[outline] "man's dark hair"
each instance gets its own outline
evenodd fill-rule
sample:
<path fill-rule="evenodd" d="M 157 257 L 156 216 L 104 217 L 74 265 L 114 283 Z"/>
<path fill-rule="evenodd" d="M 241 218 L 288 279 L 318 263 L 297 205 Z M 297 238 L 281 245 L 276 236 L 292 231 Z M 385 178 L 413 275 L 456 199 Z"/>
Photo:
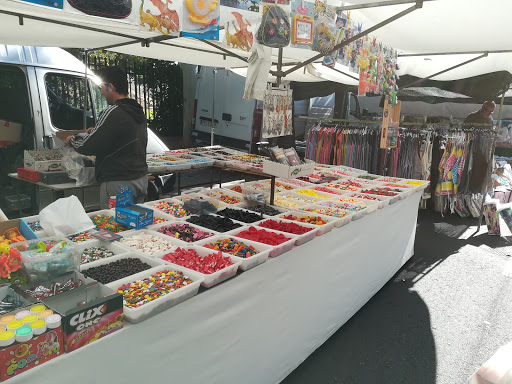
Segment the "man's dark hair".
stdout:
<path fill-rule="evenodd" d="M 124 70 L 117 66 L 107 67 L 101 68 L 96 71 L 96 75 L 100 78 L 103 83 L 109 84 L 109 83 L 113 84 L 117 92 L 122 95 L 128 95 L 128 83 L 126 74 Z"/>

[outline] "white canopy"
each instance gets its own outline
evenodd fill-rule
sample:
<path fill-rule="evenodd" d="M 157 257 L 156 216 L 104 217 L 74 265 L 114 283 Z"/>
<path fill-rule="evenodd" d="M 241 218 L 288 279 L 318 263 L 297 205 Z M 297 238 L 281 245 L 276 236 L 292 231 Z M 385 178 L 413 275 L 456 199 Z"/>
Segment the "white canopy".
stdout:
<path fill-rule="evenodd" d="M 397 49 L 401 53 L 435 53 L 476 51 L 470 55 L 399 57 L 400 75 L 408 74 L 423 78 L 479 56 L 480 52 L 510 49 L 507 37 L 512 35 L 512 24 L 507 20 L 512 12 L 512 0 L 438 0 L 425 2 L 422 7 L 372 33 L 382 42 Z M 83 48 L 98 48 L 136 40 L 132 44 L 109 48 L 116 52 L 186 63 L 223 67 L 240 67 L 248 64 L 238 58 L 224 54 L 230 52 L 246 59 L 250 54 L 239 50 L 227 49 L 223 52 L 203 41 L 183 37 L 152 44 L 143 48 L 139 40 L 155 38 L 154 34 L 141 30 L 138 26 L 104 19 L 58 11 L 10 0 L 0 0 L 0 43 L 18 45 L 53 46 Z M 512 53 L 489 53 L 489 56 L 432 78 L 434 80 L 454 80 L 502 70 L 512 72 Z M 414 5 L 410 3 L 383 7 L 351 10 L 352 19 L 363 23 L 364 30 Z M 283 54 L 284 63 L 299 62 L 314 56 L 316 52 L 286 47 Z M 353 84 L 354 80 L 331 70 L 320 68 L 323 74 L 321 79 L 333 78 L 340 82 Z M 373 0 L 350 0 L 350 4 L 366 4 Z M 329 0 L 329 5 L 341 6 L 341 0 Z M 23 25 L 19 24 L 18 14 L 27 15 L 23 20 Z M 43 20 L 54 20 L 62 24 L 52 24 Z M 278 50 L 273 49 L 276 63 Z M 88 27 L 96 30 L 81 29 L 77 27 Z M 345 68 L 340 68 L 344 73 L 349 71 Z M 28 17 L 41 18 L 36 20 Z"/>

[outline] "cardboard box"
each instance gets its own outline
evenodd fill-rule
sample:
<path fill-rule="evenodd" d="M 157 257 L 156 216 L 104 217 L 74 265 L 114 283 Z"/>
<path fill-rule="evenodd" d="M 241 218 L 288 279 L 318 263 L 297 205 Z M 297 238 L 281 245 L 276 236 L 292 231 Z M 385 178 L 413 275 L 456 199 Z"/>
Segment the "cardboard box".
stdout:
<path fill-rule="evenodd" d="M 43 161 L 36 161 L 33 156 L 35 153 L 51 155 L 57 155 L 62 154 L 62 150 L 52 150 L 30 151 L 25 150 L 24 155 L 24 168 L 33 169 L 39 171 L 50 171 L 63 170 L 62 159 L 51 160 Z"/>
<path fill-rule="evenodd" d="M 136 229 L 140 229 L 152 224 L 153 222 L 153 210 L 137 205 L 133 205 L 133 194 L 131 190 L 127 190 L 116 196 L 116 210 L 115 221 L 123 225 Z"/>
<path fill-rule="evenodd" d="M 0 381 L 5 381 L 55 358 L 62 355 L 64 350 L 63 337 L 63 327 L 61 326 L 54 329 L 49 329 L 43 334 L 33 337 L 30 341 L 23 343 L 17 342 L 6 347 L 0 349 Z M 1 313 L 2 316 L 16 313 L 20 311 L 29 309 L 37 301 L 26 294 L 18 288 L 8 284 L 5 284 L 0 287 L 0 297 L 2 301 L 16 302 L 18 307 L 17 309 L 10 312 Z"/>
<path fill-rule="evenodd" d="M 32 229 L 28 225 L 23 219 L 14 219 L 6 221 L 0 221 L 0 236 L 3 236 L 4 232 L 9 229 L 13 228 L 17 228 L 22 236 L 27 240 L 38 239 L 38 237 Z"/>
<path fill-rule="evenodd" d="M 264 159 L 263 162 L 263 172 L 266 174 L 275 176 L 280 178 L 291 179 L 311 174 L 314 170 L 316 163 L 309 163 L 303 164 L 296 166 L 290 166 Z"/>
<path fill-rule="evenodd" d="M 65 352 L 70 352 L 93 342 L 118 330 L 122 329 L 123 325 L 123 299 L 122 295 L 91 279 L 85 278 L 82 274 L 75 272 L 76 278 L 81 278 L 85 283 L 81 286 L 74 289 L 42 300 L 44 304 L 63 316 L 64 343 Z"/>
<path fill-rule="evenodd" d="M 21 139 L 22 124 L 18 123 L 11 122 L 4 120 L 0 119 L 0 142 L 18 143 Z"/>

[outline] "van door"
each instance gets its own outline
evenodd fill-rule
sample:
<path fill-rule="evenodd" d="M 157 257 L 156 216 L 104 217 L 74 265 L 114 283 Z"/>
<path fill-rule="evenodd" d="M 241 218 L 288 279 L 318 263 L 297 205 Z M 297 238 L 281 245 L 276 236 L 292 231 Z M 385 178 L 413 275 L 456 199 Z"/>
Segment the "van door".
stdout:
<path fill-rule="evenodd" d="M 66 130 L 79 130 L 83 129 L 83 112 L 85 101 L 85 88 L 83 75 L 67 71 L 58 70 L 43 68 L 36 68 L 36 73 L 38 88 L 40 93 L 41 107 L 43 111 L 43 115 L 44 135 L 47 140 L 57 131 Z M 103 106 L 98 99 L 94 104 L 91 95 L 91 89 L 94 93 L 95 86 L 89 82 L 89 88 L 87 104 L 87 127 L 94 126 L 97 114 L 97 110 Z"/>

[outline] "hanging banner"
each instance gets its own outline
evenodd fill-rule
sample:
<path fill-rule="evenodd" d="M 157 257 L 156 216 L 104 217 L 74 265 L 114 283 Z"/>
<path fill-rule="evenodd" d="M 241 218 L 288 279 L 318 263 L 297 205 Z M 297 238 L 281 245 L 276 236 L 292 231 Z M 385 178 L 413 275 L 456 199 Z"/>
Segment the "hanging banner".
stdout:
<path fill-rule="evenodd" d="M 292 33 L 291 38 L 291 46 L 293 47 L 311 50 L 313 45 L 314 25 L 314 11 L 315 7 L 313 3 L 300 0 L 293 0 L 291 6 Z"/>
<path fill-rule="evenodd" d="M 183 36 L 201 39 L 219 41 L 219 35 L 220 7 L 217 0 L 184 0 L 183 10 L 182 25 Z"/>
<path fill-rule="evenodd" d="M 19 2 L 28 3 L 41 6 L 48 7 L 56 9 L 63 9 L 63 6 L 64 0 L 16 0 Z"/>
<path fill-rule="evenodd" d="M 244 51 L 249 52 L 253 46 L 254 36 L 257 30 L 259 16 L 251 12 L 245 11 L 236 12 L 235 11 L 224 13 L 223 18 L 225 34 L 224 40 L 224 44 L 231 48 L 240 49 Z"/>
<path fill-rule="evenodd" d="M 96 0 L 65 0 L 64 5 L 64 11 L 71 13 L 90 16 L 99 17 L 103 19 L 107 19 L 119 21 L 126 23 L 135 24 L 137 19 L 137 10 L 131 0 L 100 1 Z"/>
<path fill-rule="evenodd" d="M 267 89 L 265 92 L 263 102 L 263 113 L 262 138 L 267 138 L 291 135 L 293 134 L 292 123 L 292 89 Z"/>
<path fill-rule="evenodd" d="M 399 127 L 401 106 L 401 102 L 398 102 L 395 106 L 391 105 L 386 99 L 384 106 L 383 113 L 383 118 L 381 134 L 380 148 L 395 148 L 397 145 L 399 133 Z"/>
<path fill-rule="evenodd" d="M 180 25 L 179 18 L 181 11 L 177 5 L 180 1 L 162 0 L 136 0 L 141 2 L 138 8 L 138 23 L 141 28 L 142 29 L 161 34 L 175 36 L 179 36 Z"/>
<path fill-rule="evenodd" d="M 220 4 L 223 6 L 227 7 L 231 7 L 239 9 L 258 13 L 259 11 L 259 6 L 260 0 L 220 0 Z"/>

